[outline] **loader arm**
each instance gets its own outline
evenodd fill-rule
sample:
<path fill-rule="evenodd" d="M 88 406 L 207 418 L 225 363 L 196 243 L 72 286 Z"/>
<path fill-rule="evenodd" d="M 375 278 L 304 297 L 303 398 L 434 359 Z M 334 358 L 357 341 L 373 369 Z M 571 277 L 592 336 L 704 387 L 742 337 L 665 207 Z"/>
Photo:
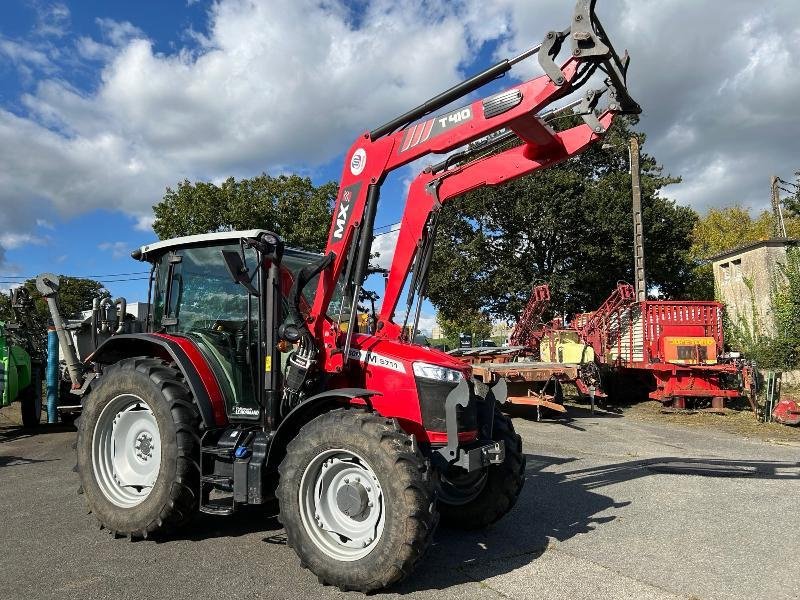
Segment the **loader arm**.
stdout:
<path fill-rule="evenodd" d="M 420 174 L 411 184 L 407 203 L 402 219 L 377 325 L 377 336 L 399 339 L 404 337 L 403 326 L 394 322 L 393 317 L 409 274 L 414 269 L 405 316 L 408 320 L 414 298 L 419 303 L 424 295 L 425 281 L 432 251 L 436 216 L 444 204 L 476 188 L 499 185 L 551 166 L 579 154 L 603 135 L 585 123 L 560 132 L 555 132 L 535 116 L 525 121 L 526 132 L 535 131 L 538 142 L 527 142 L 441 172 L 436 172 L 436 167 Z M 597 119 L 605 132 L 610 127 L 614 112 L 607 111 Z M 505 135 L 497 141 L 503 144 Z"/>
<path fill-rule="evenodd" d="M 328 372 L 340 372 L 346 363 L 345 359 L 355 327 L 357 303 L 367 271 L 380 187 L 388 173 L 425 155 L 446 153 L 501 130 L 511 130 L 526 143 L 498 157 L 486 158 L 482 169 L 465 170 L 460 177 L 450 175 L 439 182 L 438 197 L 447 199 L 481 185 L 494 185 L 570 157 L 606 131 L 615 112 L 638 113 L 641 109 L 630 97 L 625 86 L 628 54 L 620 58 L 613 49 L 594 13 L 595 0 L 578 0 L 569 29 L 549 32 L 541 43 L 513 58 L 502 61 L 379 127 L 363 133 L 347 152 L 326 247 L 329 264 L 320 274 L 315 300 L 305 325 L 321 349 L 320 366 Z M 606 73 L 609 98 L 606 110 L 596 110 L 597 97 L 591 96 L 583 100 L 585 125 L 566 132 L 554 133 L 536 117 L 544 108 L 582 88 L 597 69 Z M 432 117 L 428 116 L 504 75 L 515 65 L 536 56 L 545 74 L 454 110 Z M 415 222 L 416 217 L 410 214 L 422 210 L 428 215 L 430 200 L 418 199 L 424 193 L 418 189 L 408 198 L 414 209 L 406 208 L 407 219 Z M 569 45 L 571 55 L 559 66 L 555 62 L 563 45 Z M 420 188 L 440 177 L 432 173 L 417 180 Z M 342 300 L 336 311 L 331 311 L 331 301 L 338 288 Z M 407 276 L 409 269 L 398 263 Z"/>

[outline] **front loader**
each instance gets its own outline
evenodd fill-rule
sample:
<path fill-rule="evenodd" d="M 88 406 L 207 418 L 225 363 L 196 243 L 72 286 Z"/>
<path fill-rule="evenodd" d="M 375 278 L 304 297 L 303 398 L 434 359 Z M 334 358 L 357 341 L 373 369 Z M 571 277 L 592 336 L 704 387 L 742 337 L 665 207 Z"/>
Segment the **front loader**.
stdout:
<path fill-rule="evenodd" d="M 104 527 L 119 535 L 146 538 L 187 522 L 197 511 L 226 516 L 245 506 L 277 502 L 289 545 L 322 582 L 365 592 L 384 588 L 409 575 L 428 548 L 440 516 L 455 527 L 480 528 L 497 521 L 515 505 L 524 483 L 525 456 L 510 420 L 496 408 L 506 399 L 504 384 L 489 388 L 473 381 L 471 367 L 444 353 L 410 343 L 391 319 L 398 294 L 388 290 L 376 334 L 357 333 L 358 307 L 367 273 L 380 188 L 388 172 L 430 153 L 446 153 L 500 130 L 511 130 L 525 142 L 512 154 L 499 153 L 470 186 L 492 185 L 570 157 L 601 135 L 615 113 L 639 111 L 625 89 L 626 60 L 619 60 L 595 16 L 593 0 L 578 1 L 570 29 L 549 33 L 543 43 L 512 59 L 505 60 L 384 125 L 361 135 L 348 151 L 325 253 L 319 255 L 285 247 L 277 234 L 261 230 L 213 233 L 167 240 L 142 247 L 133 257 L 151 263 L 149 333 L 114 336 L 98 348 L 87 363 L 93 374 L 78 427 L 78 469 L 88 505 Z M 553 132 L 536 114 L 585 85 L 596 68 L 606 71 L 611 99 L 607 111 L 597 111 L 598 92 L 580 99 L 586 126 L 571 137 Z M 537 55 L 546 75 L 439 116 L 427 116 L 503 75 L 519 62 Z M 412 244 L 399 249 L 390 276 L 406 279 L 413 264 L 416 292 L 431 258 L 424 229 L 433 210 L 425 209 L 422 230 L 405 217 L 401 237 Z M 447 179 L 465 187 L 450 165 L 424 176 L 427 193 L 410 196 L 405 213 L 448 199 Z M 560 68 L 554 61 L 563 45 L 571 55 Z"/>

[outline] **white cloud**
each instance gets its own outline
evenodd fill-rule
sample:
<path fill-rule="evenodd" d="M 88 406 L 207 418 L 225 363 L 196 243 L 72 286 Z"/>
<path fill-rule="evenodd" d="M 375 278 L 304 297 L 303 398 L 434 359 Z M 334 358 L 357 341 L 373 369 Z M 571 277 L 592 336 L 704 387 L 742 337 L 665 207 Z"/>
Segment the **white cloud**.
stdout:
<path fill-rule="evenodd" d="M 171 54 L 156 53 L 142 31 L 133 25 L 100 18 L 101 39 L 77 39 L 79 55 L 102 62 L 99 86 L 91 94 L 71 88 L 62 77 L 45 78 L 21 101 L 29 113 L 23 116 L 0 108 L 0 205 L 7 206 L 35 197 L 64 217 L 100 208 L 121 210 L 138 218 L 147 215 L 166 187 L 185 177 L 211 179 L 286 169 L 312 169 L 344 151 L 360 131 L 378 125 L 464 77 L 461 68 L 472 60 L 483 41 L 505 29 L 502 7 L 488 7 L 475 0 L 442 4 L 374 0 L 353 13 L 344 3 L 282 0 L 269 3 L 223 0 L 210 6 L 207 34 L 184 32 L 198 46 L 184 47 Z M 0 230 L 32 225 L 29 215 L 0 217 Z"/>
<path fill-rule="evenodd" d="M 34 33 L 42 37 L 62 37 L 66 34 L 70 24 L 71 18 L 71 14 L 68 7 L 63 2 L 46 2 L 43 0 L 36 0 L 31 3 L 35 10 L 37 15 Z"/>
<path fill-rule="evenodd" d="M 111 252 L 113 260 L 120 259 L 129 256 L 130 252 L 130 248 L 128 243 L 121 241 L 111 242 L 106 241 L 97 245 L 99 250 Z"/>
<path fill-rule="evenodd" d="M 134 227 L 137 230 L 142 231 L 151 232 L 156 218 L 152 215 L 142 215 L 137 218 Z"/>
<path fill-rule="evenodd" d="M 648 137 L 645 149 L 665 165 L 667 171 L 683 177 L 684 184 L 668 188 L 667 194 L 698 209 L 738 202 L 761 209 L 769 205 L 769 176 L 776 173 L 788 179 L 797 167 L 797 141 L 800 136 L 800 122 L 796 117 L 796 99 L 800 93 L 800 68 L 796 59 L 800 52 L 800 13 L 795 0 L 775 0 L 769 3 L 754 3 L 749 0 L 728 0 L 721 11 L 719 3 L 690 0 L 605 0 L 597 5 L 598 14 L 618 52 L 627 47 L 632 55 L 628 79 L 632 93 L 644 109 L 640 125 Z M 526 0 L 507 0 L 513 14 L 513 34 L 500 51 L 515 52 L 530 44 L 530 33 L 540 31 L 551 15 L 567 13 L 573 3 L 549 0 L 533 3 Z"/>
<path fill-rule="evenodd" d="M 418 328 L 422 334 L 430 338 L 432 334 L 432 329 L 436 324 L 436 315 L 422 314 L 420 316 Z"/>
<path fill-rule="evenodd" d="M 16 249 L 26 245 L 44 245 L 48 242 L 46 238 L 41 237 L 26 233 L 17 233 L 8 232 L 0 234 L 0 246 L 6 249 Z"/>
<path fill-rule="evenodd" d="M 399 233 L 399 224 L 393 224 L 389 230 L 376 235 L 371 248 L 371 252 L 380 255 L 370 261 L 371 263 L 381 268 L 387 269 L 390 268 Z"/>
<path fill-rule="evenodd" d="M 16 41 L 4 38 L 0 39 L 0 53 L 13 63 L 17 65 L 32 65 L 38 67 L 50 67 L 51 63 L 46 53 L 38 49 L 31 44 Z"/>
<path fill-rule="evenodd" d="M 14 107 L 0 107 L 0 208 L 20 207 L 15 211 L 0 210 L 0 233 L 31 231 L 40 214 L 72 216 L 99 208 L 122 211 L 136 218 L 136 228 L 147 229 L 151 206 L 162 196 L 165 188 L 184 178 L 212 180 L 297 169 L 309 172 L 345 150 L 359 132 L 378 125 L 463 78 L 485 41 L 499 40 L 498 57 L 506 57 L 537 43 L 546 31 L 566 27 L 573 3 L 560 0 L 509 0 L 448 2 L 372 0 L 352 9 L 344 2 L 221 0 L 210 5 L 206 30 L 174 32 L 186 44 L 169 54 L 159 53 L 135 24 L 98 18 L 99 35 L 74 39 L 76 54 L 99 69 L 97 87 L 90 91 L 73 89 L 68 83 L 70 72 L 52 45 L 0 38 L 0 53 L 39 82 Z M 800 16 L 791 0 L 777 0 L 764 7 L 746 0 L 730 0 L 723 11 L 713 4 L 681 0 L 609 0 L 599 4 L 599 13 L 612 39 L 632 50 L 630 88 L 646 110 L 641 123 L 649 135 L 647 147 L 672 173 L 684 175 L 685 184 L 669 189 L 672 195 L 697 207 L 740 201 L 755 206 L 767 202 L 766 183 L 773 172 L 788 178 L 796 167 L 796 145 L 800 135 L 794 100 L 800 93 L 796 56 L 800 55 Z M 58 36 L 69 30 L 69 12 L 63 4 L 39 2 L 40 34 Z M 528 70 L 522 74 L 538 72 L 535 59 Z"/>

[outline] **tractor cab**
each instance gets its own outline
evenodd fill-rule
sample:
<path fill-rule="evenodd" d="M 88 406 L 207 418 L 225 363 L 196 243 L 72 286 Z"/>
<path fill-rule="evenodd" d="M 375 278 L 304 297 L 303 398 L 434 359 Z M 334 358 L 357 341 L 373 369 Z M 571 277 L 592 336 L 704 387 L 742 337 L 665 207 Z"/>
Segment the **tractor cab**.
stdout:
<path fill-rule="evenodd" d="M 276 333 L 270 330 L 269 323 L 282 323 L 290 317 L 287 298 L 299 270 L 321 259 L 319 254 L 288 248 L 278 257 L 273 243 L 265 240 L 275 236 L 263 230 L 247 230 L 180 237 L 145 246 L 135 253 L 135 257 L 152 263 L 151 290 L 152 308 L 147 318 L 150 332 L 182 336 L 190 339 L 199 350 L 220 386 L 228 419 L 233 422 L 259 421 L 264 400 L 260 376 L 275 354 Z M 275 302 L 269 289 L 273 284 L 279 289 Z M 272 265 L 276 268 L 274 284 L 269 276 Z M 302 297 L 301 307 L 310 305 L 310 299 Z"/>

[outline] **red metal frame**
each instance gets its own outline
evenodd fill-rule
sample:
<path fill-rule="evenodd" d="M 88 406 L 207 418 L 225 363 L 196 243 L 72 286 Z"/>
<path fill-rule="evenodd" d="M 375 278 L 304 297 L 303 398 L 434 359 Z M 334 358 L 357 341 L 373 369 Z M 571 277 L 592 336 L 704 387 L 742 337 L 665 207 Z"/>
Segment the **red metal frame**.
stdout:
<path fill-rule="evenodd" d="M 541 338 L 543 328 L 540 322 L 543 315 L 549 306 L 550 298 L 550 290 L 548 284 L 544 284 L 533 287 L 529 300 L 513 329 L 509 339 L 509 345 L 514 346 L 523 346 L 532 347 L 536 346 Z"/>

